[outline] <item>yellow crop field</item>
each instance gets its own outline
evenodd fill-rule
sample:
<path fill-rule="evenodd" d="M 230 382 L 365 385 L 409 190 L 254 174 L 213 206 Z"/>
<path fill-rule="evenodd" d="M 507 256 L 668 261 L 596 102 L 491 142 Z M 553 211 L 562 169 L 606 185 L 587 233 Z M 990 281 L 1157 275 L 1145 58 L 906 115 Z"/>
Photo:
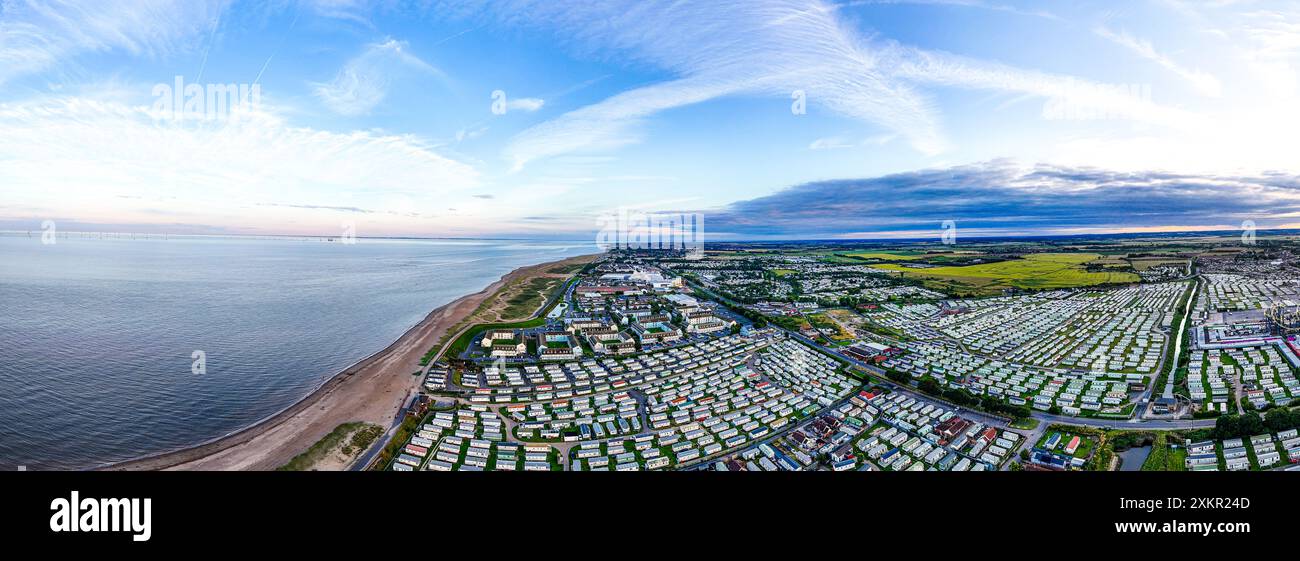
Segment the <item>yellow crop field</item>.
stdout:
<path fill-rule="evenodd" d="M 916 268 L 895 264 L 879 264 L 876 268 L 901 272 L 906 275 L 942 281 L 946 284 L 966 285 L 972 288 L 991 289 L 1012 287 L 1026 289 L 1045 289 L 1079 287 L 1111 283 L 1139 282 L 1139 276 L 1125 272 L 1092 272 L 1084 269 L 1083 265 L 1099 258 L 1100 254 L 1088 253 L 1043 253 L 1027 255 L 1023 258 L 1000 262 L 963 266 Z"/>

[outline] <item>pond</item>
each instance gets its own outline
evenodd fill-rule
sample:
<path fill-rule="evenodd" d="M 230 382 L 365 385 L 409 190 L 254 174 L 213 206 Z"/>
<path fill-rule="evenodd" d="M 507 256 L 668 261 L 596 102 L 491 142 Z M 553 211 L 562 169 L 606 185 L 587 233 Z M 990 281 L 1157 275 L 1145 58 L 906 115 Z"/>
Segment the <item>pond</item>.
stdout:
<path fill-rule="evenodd" d="M 1130 448 L 1117 454 L 1121 460 L 1120 471 L 1140 471 L 1141 467 L 1152 450 L 1152 446 L 1145 446 Z"/>

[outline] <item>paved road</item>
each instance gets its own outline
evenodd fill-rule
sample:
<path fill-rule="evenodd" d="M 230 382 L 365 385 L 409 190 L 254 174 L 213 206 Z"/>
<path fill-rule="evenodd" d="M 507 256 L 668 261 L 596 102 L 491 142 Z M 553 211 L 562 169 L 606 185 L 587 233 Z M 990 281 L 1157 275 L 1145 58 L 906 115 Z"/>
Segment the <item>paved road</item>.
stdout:
<path fill-rule="evenodd" d="M 1215 419 L 1184 420 L 1101 419 L 1055 415 L 1035 410 L 1030 415 L 1041 422 L 1068 424 L 1102 428 L 1129 429 L 1135 430 L 1146 429 L 1175 430 L 1214 427 Z M 885 371 L 874 365 L 864 363 L 841 353 L 837 349 L 820 346 L 802 334 L 782 329 L 778 326 L 773 326 L 785 331 L 788 335 L 814 347 L 879 376 L 885 376 Z M 958 407 L 939 398 L 924 393 L 909 386 L 899 385 L 886 380 L 886 387 L 909 394 L 910 396 L 943 402 L 952 407 Z M 980 421 L 989 422 L 985 419 L 998 419 L 1005 424 L 1006 420 L 1000 417 L 971 410 L 964 410 L 962 414 L 969 418 L 985 417 Z"/>
<path fill-rule="evenodd" d="M 375 459 L 376 455 L 386 447 L 405 417 L 405 408 L 403 408 L 395 418 L 386 431 L 364 452 L 348 467 L 348 471 L 365 471 Z M 407 401 L 411 398 L 408 396 Z"/>
<path fill-rule="evenodd" d="M 1145 429 L 1168 430 L 1178 430 L 1207 428 L 1215 426 L 1215 419 L 1183 420 L 1162 419 L 1154 420 L 1124 419 L 1101 419 L 1055 415 L 1035 410 L 1030 415 L 1041 422 L 1068 424 L 1100 428 L 1140 430 Z M 824 347 L 799 333 L 787 330 L 774 324 L 770 325 L 807 344 L 837 357 L 879 376 L 885 376 L 885 370 L 857 360 L 840 353 L 837 349 Z M 903 386 L 886 381 L 886 387 L 918 397 L 939 401 L 953 407 L 957 406 L 908 386 Z M 739 304 L 714 293 L 705 286 L 693 285 L 723 304 L 735 307 Z M 962 415 L 970 417 L 976 414 L 993 419 L 1001 419 L 1004 424 L 1006 419 L 970 410 L 966 410 Z"/>

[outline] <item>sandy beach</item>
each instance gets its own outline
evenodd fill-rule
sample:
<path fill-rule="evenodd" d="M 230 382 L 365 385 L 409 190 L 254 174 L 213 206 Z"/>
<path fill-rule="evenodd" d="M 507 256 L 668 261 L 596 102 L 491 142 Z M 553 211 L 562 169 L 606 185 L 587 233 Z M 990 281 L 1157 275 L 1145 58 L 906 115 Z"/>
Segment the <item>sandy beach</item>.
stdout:
<path fill-rule="evenodd" d="M 243 430 L 202 445 L 106 466 L 100 469 L 113 470 L 271 470 L 284 464 L 344 422 L 364 421 L 388 428 L 412 391 L 417 390 L 424 377 L 411 375 L 420 368 L 420 359 L 454 327 L 500 289 L 512 282 L 542 274 L 551 267 L 588 262 L 595 256 L 585 255 L 516 269 L 480 291 L 460 298 L 436 309 L 388 347 L 338 373 L 318 389 L 287 409 Z"/>

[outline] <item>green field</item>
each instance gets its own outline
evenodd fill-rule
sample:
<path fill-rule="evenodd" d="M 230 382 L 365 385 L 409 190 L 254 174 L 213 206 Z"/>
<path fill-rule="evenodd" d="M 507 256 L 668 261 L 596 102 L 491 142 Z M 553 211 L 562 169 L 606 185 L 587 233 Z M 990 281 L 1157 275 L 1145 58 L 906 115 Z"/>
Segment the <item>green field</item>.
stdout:
<path fill-rule="evenodd" d="M 1186 448 L 1180 447 L 1176 449 L 1170 447 L 1165 433 L 1158 433 L 1154 441 L 1152 451 L 1141 467 L 1141 471 L 1187 471 L 1185 462 L 1187 453 Z"/>
<path fill-rule="evenodd" d="M 840 341 L 853 339 L 854 335 L 848 331 L 836 321 L 823 314 L 813 314 L 806 317 L 812 325 L 820 330 L 828 331 L 832 333 L 831 338 L 836 341 Z"/>
<path fill-rule="evenodd" d="M 940 288 L 970 288 L 986 291 L 1004 288 L 1039 289 L 1051 289 L 1089 286 L 1112 283 L 1138 282 L 1140 278 L 1136 274 L 1121 272 L 1091 272 L 1084 269 L 1083 265 L 1102 256 L 1095 253 L 1042 253 L 1027 255 L 1023 258 L 1000 262 L 963 266 L 916 268 L 895 264 L 883 264 L 876 267 L 931 281 Z"/>
<path fill-rule="evenodd" d="M 862 259 L 897 260 L 912 260 L 924 258 L 926 254 L 922 252 L 890 251 L 877 251 L 875 252 L 859 252 L 843 253 L 844 256 Z"/>

